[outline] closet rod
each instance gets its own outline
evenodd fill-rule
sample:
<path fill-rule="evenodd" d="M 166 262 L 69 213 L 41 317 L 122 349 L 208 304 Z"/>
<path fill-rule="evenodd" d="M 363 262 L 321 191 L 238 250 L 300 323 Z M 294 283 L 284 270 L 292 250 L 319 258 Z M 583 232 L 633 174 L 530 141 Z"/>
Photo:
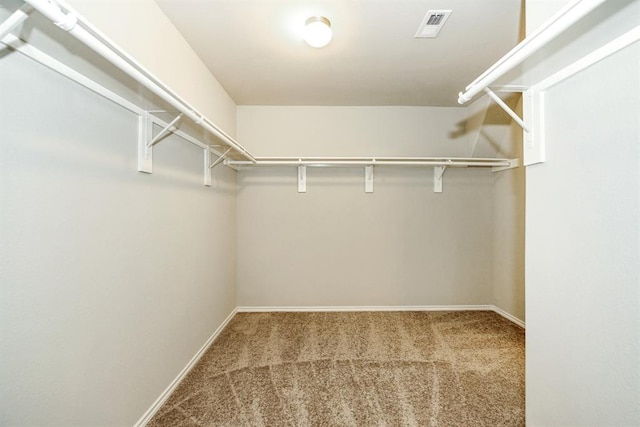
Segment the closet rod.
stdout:
<path fill-rule="evenodd" d="M 607 0 L 575 0 L 562 9 L 500 59 L 491 67 L 465 88 L 464 92 L 459 92 L 458 103 L 463 104 L 469 101 L 501 77 L 538 51 L 553 39 L 569 28 Z"/>
<path fill-rule="evenodd" d="M 31 7 L 25 4 L 6 19 L 4 22 L 0 23 L 0 41 L 15 28 L 23 22 L 28 18 L 31 11 Z"/>
<path fill-rule="evenodd" d="M 9 34 L 0 41 L 0 47 L 4 45 L 14 50 L 52 70 L 86 88 L 98 95 L 141 117 L 153 111 L 147 111 L 78 72 L 18 38 L 14 34 Z M 190 143 L 200 148 L 208 150 L 217 156 L 222 155 L 219 151 L 215 149 L 216 146 L 209 145 L 202 142 L 190 135 L 178 129 L 171 130 L 171 132 Z M 154 124 L 164 128 L 168 127 L 169 123 L 150 113 L 149 117 Z M 229 165 L 231 169 L 238 169 Z"/>
<path fill-rule="evenodd" d="M 69 7 L 61 2 L 55 2 L 51 0 L 25 0 L 25 2 L 50 20 L 60 28 L 66 31 L 117 67 L 189 118 L 195 123 L 217 137 L 224 143 L 229 146 L 251 162 L 255 161 L 254 157 L 243 147 L 227 134 L 206 118 L 163 84 L 142 66 L 107 37 Z M 60 6 L 61 4 L 67 12 L 63 12 Z"/>
<path fill-rule="evenodd" d="M 251 166 L 255 167 L 266 166 L 386 166 L 430 166 L 434 167 L 438 166 L 455 167 L 484 167 L 507 168 L 517 167 L 517 159 L 475 158 L 453 158 L 431 157 L 378 157 L 372 158 L 350 157 L 312 157 L 302 158 L 284 157 L 280 158 L 270 157 L 257 157 L 255 163 L 239 160 L 225 160 L 225 165 L 236 166 Z"/>

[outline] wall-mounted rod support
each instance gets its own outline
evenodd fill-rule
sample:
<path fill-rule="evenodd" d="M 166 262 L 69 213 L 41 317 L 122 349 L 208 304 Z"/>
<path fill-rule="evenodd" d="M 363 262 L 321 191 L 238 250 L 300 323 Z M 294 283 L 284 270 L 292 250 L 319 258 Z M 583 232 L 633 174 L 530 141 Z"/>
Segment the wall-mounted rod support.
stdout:
<path fill-rule="evenodd" d="M 465 92 L 459 92 L 458 103 L 463 104 L 469 101 L 501 77 L 521 63 L 593 10 L 607 0 L 574 0 L 552 17 L 500 59 L 490 68 L 465 88 Z"/>
<path fill-rule="evenodd" d="M 446 170 L 447 166 L 436 166 L 438 167 L 434 167 L 434 192 L 437 193 L 442 193 L 443 183 L 443 177 Z"/>
<path fill-rule="evenodd" d="M 157 144 L 160 140 L 170 132 L 170 129 L 176 125 L 178 121 L 182 118 L 183 114 L 181 113 L 165 127 L 150 141 L 146 144 L 150 147 L 152 147 Z"/>
<path fill-rule="evenodd" d="M 373 172 L 374 167 L 372 166 L 365 166 L 365 193 L 374 193 L 373 186 L 374 181 L 373 176 Z"/>
<path fill-rule="evenodd" d="M 209 166 L 209 169 L 212 169 L 225 160 L 225 156 L 232 150 L 231 146 L 230 148 L 225 151 L 225 152 L 221 154 L 215 162 Z"/>
<path fill-rule="evenodd" d="M 18 9 L 12 14 L 4 21 L 0 25 L 0 41 L 15 28 L 23 22 L 28 18 L 33 9 L 29 5 L 25 4 L 25 5 Z"/>
<path fill-rule="evenodd" d="M 524 131 L 529 132 L 529 130 L 524 122 L 506 103 L 489 88 L 485 88 L 484 90 L 490 98 L 506 112 Z"/>
<path fill-rule="evenodd" d="M 152 135 L 153 127 L 153 122 L 149 114 L 142 112 L 138 117 L 138 171 L 151 174 L 153 171 L 153 148 L 147 143 Z"/>
<path fill-rule="evenodd" d="M 204 186 L 210 187 L 211 185 L 211 170 L 210 166 L 211 158 L 211 154 L 210 150 L 207 148 L 203 150 L 204 158 L 204 183 L 203 181 Z"/>
<path fill-rule="evenodd" d="M 520 164 L 520 160 L 516 158 L 517 159 L 510 159 L 509 162 L 509 166 L 499 167 L 495 167 L 491 168 L 492 173 L 493 172 L 499 172 L 503 171 L 517 168 Z"/>
<path fill-rule="evenodd" d="M 151 138 L 153 124 L 166 128 L 167 122 L 148 113 L 155 112 L 167 112 L 154 110 L 147 111 L 117 94 L 58 61 L 12 34 L 8 34 L 0 41 L 0 45 L 4 45 L 43 65 L 108 100 L 137 115 L 139 119 L 138 152 L 138 171 L 152 174 L 152 148 L 148 147 L 147 143 Z M 210 151 L 217 156 L 221 154 L 214 149 L 221 146 L 206 144 L 178 129 L 171 131 L 184 140 L 200 148 Z M 236 166 L 226 165 L 232 169 L 237 170 Z M 209 162 L 206 167 L 208 171 Z"/>
<path fill-rule="evenodd" d="M 306 193 L 306 166 L 298 166 L 298 192 L 301 193 Z"/>
<path fill-rule="evenodd" d="M 54 0 L 24 0 L 30 5 L 61 28 L 66 31 L 141 84 L 170 105 L 210 133 L 214 135 L 227 145 L 231 147 L 248 160 L 253 161 L 253 156 L 228 135 L 168 88 L 164 85 L 141 65 L 103 34 L 96 28 L 68 8 L 69 12 L 65 13 Z"/>

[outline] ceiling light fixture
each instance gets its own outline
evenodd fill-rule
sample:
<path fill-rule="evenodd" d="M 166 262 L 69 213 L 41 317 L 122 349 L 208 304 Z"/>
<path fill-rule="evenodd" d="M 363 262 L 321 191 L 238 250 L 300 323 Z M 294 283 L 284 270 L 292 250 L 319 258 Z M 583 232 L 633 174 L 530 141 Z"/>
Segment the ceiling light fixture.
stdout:
<path fill-rule="evenodd" d="M 307 19 L 305 23 L 305 28 L 304 39 L 311 47 L 320 48 L 326 46 L 330 41 L 332 37 L 332 33 L 330 21 L 326 18 L 322 16 L 314 16 Z"/>

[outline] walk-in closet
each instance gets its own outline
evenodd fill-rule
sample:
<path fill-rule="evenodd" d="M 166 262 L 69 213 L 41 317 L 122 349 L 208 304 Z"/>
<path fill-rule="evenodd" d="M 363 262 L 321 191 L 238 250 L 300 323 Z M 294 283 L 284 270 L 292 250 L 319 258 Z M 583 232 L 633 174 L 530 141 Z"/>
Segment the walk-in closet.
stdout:
<path fill-rule="evenodd" d="M 405 1 L 275 0 L 0 0 L 0 425 L 5 426 L 370 426 L 640 426 L 640 0 L 411 0 Z"/>

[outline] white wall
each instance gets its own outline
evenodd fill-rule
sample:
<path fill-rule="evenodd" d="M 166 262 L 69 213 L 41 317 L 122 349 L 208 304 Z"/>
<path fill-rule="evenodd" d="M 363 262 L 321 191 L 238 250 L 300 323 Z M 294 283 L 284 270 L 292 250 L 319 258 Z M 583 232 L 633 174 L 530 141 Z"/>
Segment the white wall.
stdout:
<path fill-rule="evenodd" d="M 153 0 L 68 0 L 69 4 L 133 57 L 159 79 L 230 135 L 235 137 L 236 127 L 235 103 L 184 39 L 180 33 Z"/>
<path fill-rule="evenodd" d="M 154 174 L 147 175 L 136 172 L 137 117 L 16 53 L 3 53 L 0 58 L 0 305 L 0 364 L 2 368 L 0 425 L 132 425 L 144 413 L 236 306 L 235 269 L 236 173 L 224 167 L 215 168 L 212 188 L 202 187 L 202 150 L 170 137 L 154 148 Z M 227 114 L 235 114 L 235 106 Z"/>
<path fill-rule="evenodd" d="M 492 218 L 493 222 L 492 287 L 492 304 L 509 314 L 520 320 L 525 321 L 524 241 L 525 215 L 525 175 L 524 166 L 493 174 L 493 207 Z M 485 96 L 469 106 L 469 118 L 467 131 L 474 138 L 473 153 L 476 157 L 522 158 L 522 129 L 499 107 Z M 520 95 L 511 95 L 504 98 L 510 107 L 520 114 Z"/>
<path fill-rule="evenodd" d="M 445 175 L 444 193 L 433 193 L 433 170 L 429 168 L 404 169 L 378 167 L 375 171 L 374 194 L 364 194 L 363 168 L 307 170 L 307 194 L 297 194 L 296 168 L 252 169 L 239 173 L 238 220 L 238 302 L 240 306 L 299 306 L 442 305 L 491 304 L 493 175 L 487 170 L 448 170 Z M 255 155 L 346 156 L 369 155 L 392 156 L 468 155 L 470 148 L 465 129 L 467 112 L 465 108 L 399 107 L 258 107 L 240 106 L 238 136 Z"/>
<path fill-rule="evenodd" d="M 527 168 L 526 247 L 527 372 L 527 422 L 533 426 L 631 426 L 640 424 L 640 240 L 640 108 L 638 70 L 640 47 L 636 44 L 596 64 L 550 89 L 546 93 L 546 136 L 547 162 Z M 630 14 L 627 19 L 636 20 L 637 15 Z"/>

